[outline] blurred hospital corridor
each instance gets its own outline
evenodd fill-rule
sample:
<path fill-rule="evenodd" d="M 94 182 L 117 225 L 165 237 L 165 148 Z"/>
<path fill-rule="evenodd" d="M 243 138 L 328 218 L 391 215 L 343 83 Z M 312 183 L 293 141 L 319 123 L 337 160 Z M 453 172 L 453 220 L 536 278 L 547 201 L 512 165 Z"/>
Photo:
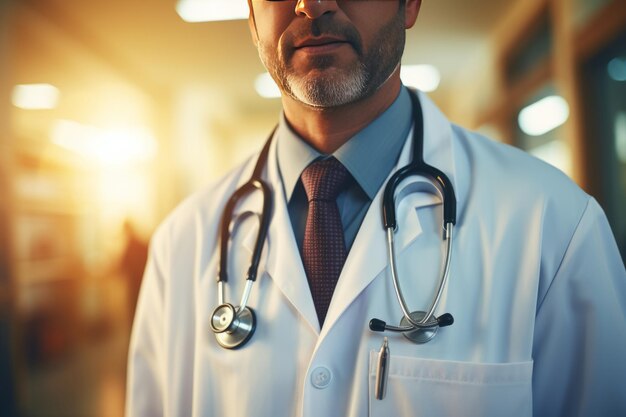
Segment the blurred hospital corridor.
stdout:
<path fill-rule="evenodd" d="M 0 417 L 118 417 L 124 414 L 127 354 L 134 311 L 152 234 L 169 212 L 191 194 L 214 181 L 259 150 L 282 112 L 278 90 L 259 60 L 248 29 L 246 0 L 107 0 L 0 0 Z M 402 71 L 402 82 L 427 93 L 451 121 L 527 151 L 562 170 L 598 201 L 607 215 L 623 257 L 626 253 L 626 0 L 424 0 L 416 26 L 408 32 Z"/>

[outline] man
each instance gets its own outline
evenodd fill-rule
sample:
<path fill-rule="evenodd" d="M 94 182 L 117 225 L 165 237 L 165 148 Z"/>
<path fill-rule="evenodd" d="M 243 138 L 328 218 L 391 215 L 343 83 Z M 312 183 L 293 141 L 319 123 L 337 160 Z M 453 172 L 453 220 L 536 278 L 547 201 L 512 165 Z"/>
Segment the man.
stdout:
<path fill-rule="evenodd" d="M 605 218 L 597 203 L 556 170 L 512 148 L 495 143 L 450 124 L 423 93 L 416 107 L 398 75 L 406 30 L 416 23 L 421 0 L 341 1 L 322 0 L 274 1 L 252 0 L 249 25 L 261 59 L 282 90 L 283 113 L 266 158 L 255 158 L 185 202 L 165 221 L 153 239 L 131 341 L 127 412 L 129 416 L 583 416 L 626 416 L 626 400 L 623 389 L 626 372 L 626 274 Z M 413 129 L 419 133 L 423 113 L 424 159 L 449 177 L 456 193 L 457 216 L 451 273 L 434 315 L 453 314 L 454 325 L 440 328 L 430 342 L 419 345 L 397 333 L 387 333 L 389 353 L 386 363 L 380 354 L 384 336 L 367 328 L 371 318 L 380 317 L 396 325 L 402 314 L 392 282 L 381 216 L 382 193 L 389 176 L 411 161 Z M 410 178 L 396 193 L 398 229 L 395 235 L 399 280 L 409 308 L 426 309 L 435 297 L 442 263 L 441 198 L 435 186 L 423 178 Z M 242 309 L 219 303 L 238 303 L 254 249 L 263 199 L 257 191 L 233 206 L 232 232 L 220 227 L 220 218 L 232 193 L 258 173 L 269 186 L 273 208 L 256 279 L 245 305 L 253 310 L 244 321 Z M 220 230 L 230 233 L 227 266 L 220 267 Z M 231 279 L 218 285 L 214 278 L 225 271 Z M 241 330 L 253 322 L 256 317 L 255 333 Z"/>

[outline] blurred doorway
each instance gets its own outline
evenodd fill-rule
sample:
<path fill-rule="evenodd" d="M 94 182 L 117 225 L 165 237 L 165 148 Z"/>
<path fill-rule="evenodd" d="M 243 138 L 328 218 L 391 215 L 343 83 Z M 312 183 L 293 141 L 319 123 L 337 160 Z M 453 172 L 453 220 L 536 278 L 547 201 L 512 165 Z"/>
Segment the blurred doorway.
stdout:
<path fill-rule="evenodd" d="M 599 200 L 605 210 L 619 246 L 622 258 L 626 258 L 626 191 L 626 29 L 621 35 L 586 61 L 583 66 L 582 76 L 584 84 L 584 94 L 585 112 L 587 116 L 586 133 L 590 141 L 588 148 L 590 155 L 592 179 Z"/>

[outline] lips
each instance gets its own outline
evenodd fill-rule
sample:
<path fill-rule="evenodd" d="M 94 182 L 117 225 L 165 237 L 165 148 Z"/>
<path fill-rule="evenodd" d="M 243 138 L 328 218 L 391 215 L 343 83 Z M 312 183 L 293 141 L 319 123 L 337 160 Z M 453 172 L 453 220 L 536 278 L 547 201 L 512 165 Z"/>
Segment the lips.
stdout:
<path fill-rule="evenodd" d="M 306 38 L 295 43 L 294 48 L 297 49 L 323 49 L 329 47 L 335 46 L 339 46 L 343 44 L 350 44 L 347 40 L 341 38 L 324 36 L 325 37 L 310 38 Z"/>

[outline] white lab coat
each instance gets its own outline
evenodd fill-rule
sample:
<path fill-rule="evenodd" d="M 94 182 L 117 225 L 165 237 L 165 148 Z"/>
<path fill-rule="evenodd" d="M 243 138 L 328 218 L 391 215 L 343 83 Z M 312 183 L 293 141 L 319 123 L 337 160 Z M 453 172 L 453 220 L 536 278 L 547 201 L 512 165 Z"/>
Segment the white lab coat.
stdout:
<path fill-rule="evenodd" d="M 493 142 L 449 123 L 425 96 L 421 95 L 425 124 L 425 159 L 452 178 L 458 201 L 458 217 L 450 279 L 437 313 L 450 312 L 456 320 L 425 345 L 415 345 L 396 332 L 388 334 L 391 356 L 387 395 L 382 402 L 373 398 L 377 356 L 383 336 L 368 329 L 368 321 L 375 316 L 396 325 L 401 316 L 389 273 L 385 236 L 381 223 L 381 191 L 372 203 L 346 261 L 321 332 L 292 229 L 278 173 L 274 145 L 265 175 L 273 189 L 274 208 L 266 247 L 250 300 L 259 324 L 251 341 L 239 350 L 225 350 L 217 344 L 208 322 L 217 303 L 218 228 L 222 210 L 230 194 L 250 176 L 255 158 L 214 185 L 185 201 L 162 225 L 154 236 L 133 330 L 130 353 L 127 416 L 301 416 L 305 417 L 366 416 L 626 416 L 626 274 L 605 217 L 597 203 L 558 171 L 516 149 Z M 432 184 L 417 178 L 400 191 L 397 238 L 400 278 L 407 301 L 413 310 L 425 309 L 432 298 L 442 261 L 441 201 Z M 234 232 L 226 300 L 238 305 L 256 232 L 260 198 L 254 195 L 237 208 L 238 224 Z M 403 166 L 409 159 L 410 143 L 408 139 L 397 166 Z"/>

